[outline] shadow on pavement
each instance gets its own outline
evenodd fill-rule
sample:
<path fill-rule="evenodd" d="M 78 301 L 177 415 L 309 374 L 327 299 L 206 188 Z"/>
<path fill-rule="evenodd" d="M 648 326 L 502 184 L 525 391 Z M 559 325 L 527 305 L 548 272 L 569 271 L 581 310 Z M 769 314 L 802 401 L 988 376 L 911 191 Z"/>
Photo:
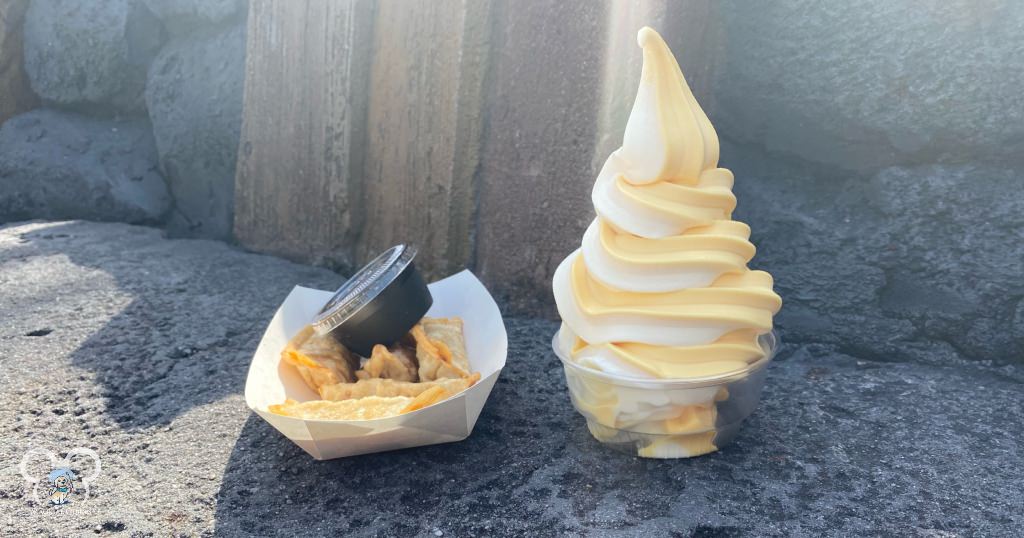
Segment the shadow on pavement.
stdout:
<path fill-rule="evenodd" d="M 38 331 L 52 331 L 48 338 L 65 338 L 89 325 L 89 318 L 110 318 L 71 353 L 71 365 L 93 372 L 107 404 L 104 414 L 125 429 L 166 424 L 191 408 L 219 400 L 229 394 L 242 392 L 251 354 L 275 308 L 295 284 L 326 288 L 337 285 L 341 277 L 329 271 L 298 265 L 275 258 L 242 252 L 221 242 L 205 240 L 168 240 L 157 229 L 119 224 L 81 222 L 56 223 L 22 235 L 23 244 L 5 255 L 10 258 L 53 260 L 55 274 L 39 277 L 53 280 L 37 289 L 35 300 L 49 304 L 47 327 L 38 327 Z"/>
<path fill-rule="evenodd" d="M 571 407 L 553 392 L 531 402 L 518 399 L 524 391 L 513 389 L 505 372 L 500 379 L 471 436 L 465 441 L 326 461 L 316 461 L 254 414 L 249 418 L 230 457 L 217 498 L 216 534 L 271 536 L 327 535 L 430 536 L 438 530 L 447 536 L 504 535 L 546 530 L 555 535 L 570 531 L 567 515 L 549 507 L 559 488 L 551 481 L 564 479 L 566 443 L 572 438 L 588 444 L 585 428 L 574 419 L 568 432 Z M 541 403 L 559 400 L 555 409 Z"/>

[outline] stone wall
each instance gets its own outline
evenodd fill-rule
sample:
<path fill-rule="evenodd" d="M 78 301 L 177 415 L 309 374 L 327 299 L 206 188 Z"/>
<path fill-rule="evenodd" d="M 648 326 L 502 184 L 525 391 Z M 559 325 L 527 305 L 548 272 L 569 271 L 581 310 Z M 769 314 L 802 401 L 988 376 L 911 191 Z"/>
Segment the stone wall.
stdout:
<path fill-rule="evenodd" d="M 770 270 L 786 303 L 777 320 L 787 338 L 838 346 L 850 354 L 881 359 L 914 358 L 923 360 L 956 357 L 1024 361 L 1024 103 L 1019 96 L 1024 77 L 1019 60 L 1024 52 L 1024 4 L 1017 2 L 960 0 L 938 3 L 875 1 L 859 3 L 731 0 L 717 4 L 716 23 L 723 37 L 723 58 L 713 80 L 714 105 L 709 113 L 724 141 L 722 163 L 736 172 L 737 216 L 750 222 L 759 251 L 753 265 Z"/>
<path fill-rule="evenodd" d="M 1024 52 L 1024 3 L 1002 0 L 953 0 L 942 2 L 885 1 L 840 2 L 728 0 L 717 4 L 717 17 L 725 52 L 715 85 L 717 128 L 727 136 L 765 146 L 766 150 L 849 170 L 875 170 L 894 165 L 995 160 L 1024 162 L 1024 111 L 1020 95 L 1024 74 L 1018 60 Z"/>
<path fill-rule="evenodd" d="M 246 3 L 242 0 L 102 0 L 86 2 L 75 0 L 35 0 L 4 4 L 3 32 L 0 37 L 0 82 L 11 88 L 10 66 L 24 66 L 31 99 L 39 98 L 45 108 L 7 120 L 0 128 L 0 222 L 29 218 L 113 220 L 166 225 L 173 234 L 230 239 L 231 232 L 234 174 L 241 109 Z M 9 104 L 26 100 L 6 89 L 0 99 L 0 119 L 30 106 Z"/>

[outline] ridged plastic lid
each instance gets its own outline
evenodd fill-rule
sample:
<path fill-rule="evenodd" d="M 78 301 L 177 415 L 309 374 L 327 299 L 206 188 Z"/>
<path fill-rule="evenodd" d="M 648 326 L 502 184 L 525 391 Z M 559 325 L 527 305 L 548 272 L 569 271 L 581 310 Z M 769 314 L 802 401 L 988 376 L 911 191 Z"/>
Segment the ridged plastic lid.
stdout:
<path fill-rule="evenodd" d="M 313 323 L 315 330 L 322 335 L 329 333 L 371 302 L 389 285 L 393 282 L 412 261 L 416 254 L 416 249 L 405 245 L 397 245 L 384 252 L 361 269 L 340 287 L 322 309 Z"/>

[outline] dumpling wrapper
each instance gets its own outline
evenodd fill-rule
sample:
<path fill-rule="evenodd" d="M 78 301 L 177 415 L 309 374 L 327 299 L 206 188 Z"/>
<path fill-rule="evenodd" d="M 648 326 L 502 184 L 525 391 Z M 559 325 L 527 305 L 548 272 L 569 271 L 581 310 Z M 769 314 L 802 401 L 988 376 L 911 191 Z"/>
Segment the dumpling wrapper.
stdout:
<path fill-rule="evenodd" d="M 440 386 L 452 394 L 456 394 L 475 384 L 481 377 L 479 373 L 474 373 L 468 377 L 456 379 L 441 379 L 434 381 L 414 383 L 381 378 L 362 379 L 355 383 L 343 383 L 321 386 L 319 393 L 322 399 L 336 401 L 364 398 L 369 396 L 388 397 L 402 396 L 407 397 L 416 397 L 435 386 Z"/>
<path fill-rule="evenodd" d="M 383 345 L 378 344 L 373 347 L 371 358 L 355 374 L 359 380 L 368 380 L 376 378 L 384 378 L 398 381 L 411 382 L 418 381 L 418 369 L 413 352 L 405 348 L 397 346 L 390 350 Z"/>
<path fill-rule="evenodd" d="M 318 400 L 303 402 L 287 399 L 284 403 L 267 406 L 269 411 L 276 414 L 309 420 L 367 420 L 390 417 L 422 409 L 447 399 L 455 394 L 441 384 L 434 384 L 414 398 L 402 396 L 386 397 L 374 396 L 338 401 Z"/>
<path fill-rule="evenodd" d="M 468 360 L 468 354 L 466 349 L 462 319 L 458 317 L 446 318 L 431 318 L 425 317 L 420 321 L 426 336 L 437 345 L 443 344 L 450 351 L 451 362 L 467 372 L 471 370 Z"/>
<path fill-rule="evenodd" d="M 405 413 L 419 410 L 444 400 L 454 395 L 441 385 L 434 385 L 415 398 L 401 410 L 401 413 Z"/>
<path fill-rule="evenodd" d="M 355 371 L 359 364 L 359 357 L 350 351 L 328 335 L 320 336 L 311 325 L 307 325 L 290 340 L 281 354 L 282 360 L 295 367 L 308 386 L 316 392 L 321 386 L 339 383 L 347 383 L 356 381 Z"/>
<path fill-rule="evenodd" d="M 420 381 L 432 381 L 445 378 L 452 378 L 456 379 L 468 377 L 470 375 L 468 371 L 453 362 L 453 354 L 445 342 L 431 339 L 425 332 L 422 322 L 413 327 L 411 333 L 416 342 L 416 355 L 419 364 L 418 371 Z"/>
<path fill-rule="evenodd" d="M 395 416 L 402 413 L 404 409 L 412 403 L 414 399 L 410 397 L 383 397 L 372 396 L 358 399 L 338 401 L 315 400 L 300 403 L 290 399 L 281 404 L 269 405 L 269 411 L 276 414 L 310 420 L 367 420 Z"/>

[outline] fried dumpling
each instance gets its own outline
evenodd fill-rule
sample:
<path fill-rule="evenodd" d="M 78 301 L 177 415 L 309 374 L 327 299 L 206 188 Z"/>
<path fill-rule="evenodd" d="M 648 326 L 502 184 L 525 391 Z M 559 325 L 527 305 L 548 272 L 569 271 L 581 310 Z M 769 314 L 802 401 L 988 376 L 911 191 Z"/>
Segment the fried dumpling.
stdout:
<path fill-rule="evenodd" d="M 450 353 L 452 363 L 467 372 L 471 370 L 468 360 L 468 355 L 466 350 L 462 319 L 458 317 L 446 318 L 432 318 L 424 317 L 421 322 L 425 335 L 439 347 L 444 346 Z"/>
<path fill-rule="evenodd" d="M 452 394 L 456 394 L 470 387 L 480 379 L 480 373 L 474 373 L 468 377 L 456 379 L 441 379 L 434 381 L 414 383 L 381 378 L 362 379 L 355 383 L 343 383 L 321 386 L 320 395 L 323 400 L 331 400 L 335 401 L 364 398 L 368 396 L 389 397 L 401 396 L 410 397 L 415 397 L 436 386 L 440 386 Z"/>
<path fill-rule="evenodd" d="M 290 399 L 281 404 L 271 405 L 267 408 L 272 413 L 309 420 L 368 420 L 399 415 L 410 405 L 414 403 L 414 398 L 408 397 L 381 397 L 371 396 L 358 399 L 339 401 L 314 400 L 301 403 Z"/>
<path fill-rule="evenodd" d="M 308 386 L 316 392 L 321 386 L 339 383 L 347 383 L 356 381 L 355 371 L 358 367 L 359 361 L 358 357 L 331 337 L 318 335 L 312 326 L 307 325 L 290 340 L 281 354 L 282 360 L 295 367 Z"/>
<path fill-rule="evenodd" d="M 464 378 L 469 376 L 469 372 L 453 362 L 452 352 L 444 342 L 430 339 L 425 332 L 422 324 L 418 324 L 412 328 L 411 333 L 416 341 L 416 355 L 419 364 L 418 371 L 420 381 L 432 381 L 445 378 Z"/>
<path fill-rule="evenodd" d="M 419 395 L 406 405 L 399 413 L 406 413 L 418 410 L 429 406 L 449 398 L 452 394 L 443 386 L 439 385 L 435 385 L 430 388 Z"/>
<path fill-rule="evenodd" d="M 390 350 L 383 345 L 378 344 L 373 347 L 371 358 L 355 374 L 358 379 L 365 380 L 376 378 L 384 378 L 398 381 L 411 382 L 418 381 L 418 376 L 416 359 L 412 351 L 400 346 L 396 346 Z"/>

